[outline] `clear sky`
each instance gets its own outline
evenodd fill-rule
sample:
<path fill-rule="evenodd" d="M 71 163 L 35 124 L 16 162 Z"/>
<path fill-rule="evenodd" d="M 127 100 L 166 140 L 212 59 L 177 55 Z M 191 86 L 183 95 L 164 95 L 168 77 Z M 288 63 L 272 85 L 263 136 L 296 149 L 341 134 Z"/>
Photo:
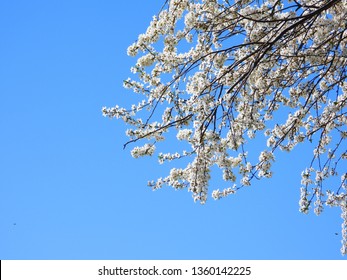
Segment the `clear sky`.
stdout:
<path fill-rule="evenodd" d="M 147 1 L 139 0 L 125 1 L 103 0 L 98 1 L 54 0 L 11 1 L 0 1 L 0 129 L 0 259 L 345 259 L 340 254 L 341 224 L 340 209 L 328 209 L 319 217 L 299 213 L 298 207 L 301 170 L 308 164 L 313 152 L 304 147 L 296 149 L 292 154 L 278 154 L 273 179 L 255 182 L 250 188 L 242 190 L 236 195 L 220 201 L 209 199 L 206 205 L 195 204 L 187 190 L 178 191 L 168 188 L 153 192 L 147 185 L 147 181 L 167 174 L 168 168 L 157 164 L 156 158 L 133 159 L 130 154 L 131 147 L 123 151 L 123 143 L 127 141 L 124 133 L 125 127 L 121 122 L 104 118 L 101 112 L 102 107 L 127 102 L 133 93 L 122 88 L 122 81 L 132 74 L 129 69 L 135 60 L 126 56 L 126 48 L 146 29 L 151 17 L 159 11 L 163 1 Z M 210 184 L 218 184 L 218 179 Z"/>

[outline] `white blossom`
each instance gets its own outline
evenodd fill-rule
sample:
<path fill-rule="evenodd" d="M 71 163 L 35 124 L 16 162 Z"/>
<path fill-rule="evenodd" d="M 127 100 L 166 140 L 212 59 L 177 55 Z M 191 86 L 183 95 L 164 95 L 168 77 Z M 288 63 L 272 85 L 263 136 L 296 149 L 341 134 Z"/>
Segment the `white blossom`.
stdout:
<path fill-rule="evenodd" d="M 187 188 L 192 194 L 194 200 L 204 204 L 210 194 L 217 199 L 233 194 L 241 187 L 250 185 L 254 178 L 268 178 L 275 176 L 272 171 L 276 153 L 281 150 L 288 152 L 305 143 L 313 149 L 312 159 L 301 175 L 301 183 L 299 207 L 301 212 L 308 213 L 312 204 L 317 215 L 321 213 L 325 205 L 341 208 L 343 221 L 342 254 L 347 252 L 346 216 L 347 104 L 347 25 L 347 1 L 331 0 L 322 1 L 310 0 L 289 1 L 221 0 L 165 0 L 164 8 L 153 18 L 148 27 L 127 50 L 128 55 L 137 57 L 137 63 L 130 69 L 134 77 L 124 80 L 124 87 L 142 96 L 143 100 L 127 109 L 120 106 L 102 109 L 103 115 L 120 119 L 129 125 L 126 134 L 130 139 L 125 145 L 139 141 L 148 141 L 142 146 L 133 148 L 131 153 L 134 158 L 156 154 L 155 143 L 168 139 L 174 130 L 176 136 L 169 148 L 178 151 L 166 152 L 158 145 L 158 160 L 160 164 L 170 161 L 184 160 L 185 167 L 172 169 L 168 176 L 148 183 L 155 190 L 167 184 L 177 189 Z M 211 190 L 210 183 L 212 166 L 220 167 L 226 188 Z M 333 190 L 326 189 L 326 181 Z M 231 188 L 230 183 L 239 182 Z M 336 180 L 338 173 L 342 178 Z"/>

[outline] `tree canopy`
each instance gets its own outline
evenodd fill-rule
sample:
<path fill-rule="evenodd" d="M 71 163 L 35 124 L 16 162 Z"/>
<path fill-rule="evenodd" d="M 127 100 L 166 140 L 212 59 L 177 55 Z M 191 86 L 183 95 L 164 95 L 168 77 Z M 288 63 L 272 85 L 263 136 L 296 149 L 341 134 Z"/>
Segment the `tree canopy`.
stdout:
<path fill-rule="evenodd" d="M 134 147 L 131 152 L 133 157 L 157 154 L 159 162 L 178 161 L 183 158 L 189 159 L 189 163 L 183 167 L 172 168 L 168 176 L 148 183 L 155 190 L 166 184 L 177 189 L 188 188 L 195 200 L 205 203 L 208 196 L 211 171 L 214 166 L 219 168 L 226 183 L 225 188 L 211 191 L 213 199 L 219 199 L 235 193 L 240 189 L 253 183 L 254 179 L 269 178 L 273 175 L 272 168 L 277 150 L 289 152 L 300 143 L 310 142 L 314 147 L 311 160 L 301 174 L 300 212 L 307 213 L 312 207 L 318 216 L 323 210 L 325 205 L 341 207 L 342 213 L 342 254 L 347 254 L 347 144 L 347 80 L 347 0 L 267 0 L 171 0 L 165 2 L 158 15 L 154 16 L 147 29 L 128 49 L 128 55 L 139 57 L 131 71 L 135 77 L 124 80 L 124 86 L 143 96 L 143 100 L 129 108 L 117 106 L 103 109 L 103 115 L 120 119 L 131 126 L 126 132 L 129 140 L 125 145 L 136 142 L 142 142 L 141 146 Z M 176 131 L 178 147 L 188 148 L 175 152 L 155 151 L 171 131 Z M 256 144 L 261 147 L 257 156 L 249 153 L 250 148 Z"/>

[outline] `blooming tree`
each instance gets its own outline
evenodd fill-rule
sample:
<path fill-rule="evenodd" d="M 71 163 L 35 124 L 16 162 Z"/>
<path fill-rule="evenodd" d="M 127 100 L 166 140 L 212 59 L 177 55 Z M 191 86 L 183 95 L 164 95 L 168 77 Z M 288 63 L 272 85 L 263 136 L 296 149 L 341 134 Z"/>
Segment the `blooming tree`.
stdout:
<path fill-rule="evenodd" d="M 124 86 L 143 96 L 143 100 L 127 109 L 118 106 L 103 109 L 104 116 L 120 118 L 132 127 L 125 132 L 130 139 L 125 145 L 142 141 L 144 145 L 133 148 L 131 153 L 134 158 L 154 154 L 169 132 L 176 131 L 178 143 L 190 148 L 171 153 L 162 151 L 157 154 L 160 163 L 186 158 L 191 160 L 186 166 L 173 168 L 168 176 L 148 183 L 155 190 L 166 184 L 177 189 L 187 188 L 200 203 L 206 203 L 212 167 L 216 166 L 221 169 L 223 178 L 226 182 L 225 188 L 211 191 L 213 199 L 225 197 L 252 183 L 255 179 L 272 177 L 272 166 L 277 150 L 290 151 L 300 143 L 311 142 L 314 147 L 311 161 L 302 173 L 300 211 L 307 214 L 311 207 L 318 216 L 326 205 L 340 207 L 342 211 L 342 254 L 347 254 L 347 144 L 347 80 L 347 0 L 234 0 L 167 0 L 158 15 L 153 17 L 145 33 L 139 35 L 138 40 L 128 48 L 128 55 L 138 57 L 137 62 L 131 70 L 136 78 L 124 80 Z M 254 143 L 265 143 L 256 158 L 248 152 Z"/>

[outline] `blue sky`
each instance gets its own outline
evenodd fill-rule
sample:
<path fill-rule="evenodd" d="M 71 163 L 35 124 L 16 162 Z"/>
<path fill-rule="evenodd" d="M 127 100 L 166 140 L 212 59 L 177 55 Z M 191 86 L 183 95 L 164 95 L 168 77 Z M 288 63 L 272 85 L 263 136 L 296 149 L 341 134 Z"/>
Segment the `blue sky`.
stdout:
<path fill-rule="evenodd" d="M 194 203 L 189 192 L 167 188 L 154 192 L 146 185 L 148 181 L 167 174 L 168 167 L 158 165 L 155 158 L 132 159 L 129 148 L 123 151 L 125 126 L 121 122 L 104 118 L 101 113 L 101 107 L 128 102 L 133 93 L 122 88 L 122 80 L 128 78 L 134 59 L 126 56 L 126 49 L 147 26 L 152 17 L 161 7 L 161 1 L 114 1 L 110 0 L 94 1 L 0 1 L 0 61 L 0 124 L 1 128 L 0 151 L 0 259 L 343 259 L 340 253 L 340 229 L 341 221 L 339 209 L 328 209 L 319 217 L 298 213 L 300 173 L 309 161 L 312 153 L 307 147 L 298 148 L 291 154 L 278 154 L 274 169 L 274 178 L 256 182 L 236 195 L 220 201 L 209 199 L 206 205 Z"/>

